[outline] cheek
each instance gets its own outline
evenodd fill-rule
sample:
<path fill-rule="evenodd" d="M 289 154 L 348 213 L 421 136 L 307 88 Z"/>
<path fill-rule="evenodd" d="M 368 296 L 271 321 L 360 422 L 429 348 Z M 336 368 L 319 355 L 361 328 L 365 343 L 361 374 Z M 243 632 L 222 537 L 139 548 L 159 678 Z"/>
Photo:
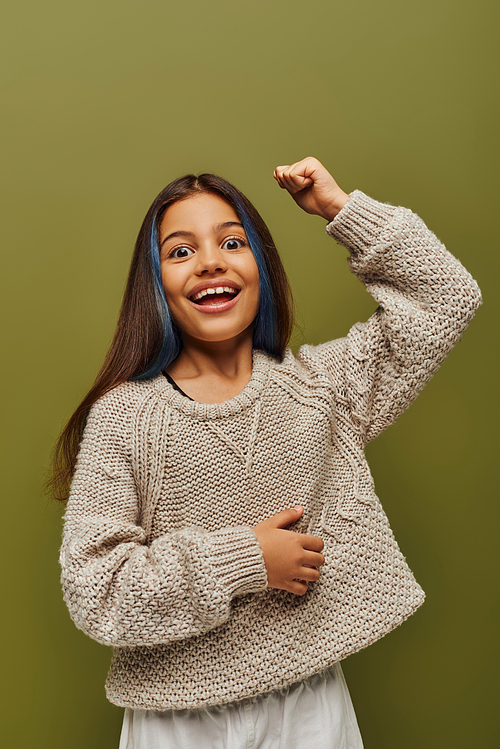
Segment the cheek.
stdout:
<path fill-rule="evenodd" d="M 254 296 L 255 313 L 257 314 L 260 298 L 259 290 L 260 284 L 260 279 L 256 263 L 255 263 L 252 282 L 252 286 L 254 291 L 253 297 Z"/>
<path fill-rule="evenodd" d="M 242 271 L 242 274 L 245 279 L 247 283 L 257 290 L 258 294 L 259 284 L 259 273 L 256 261 L 253 255 L 246 260 L 245 267 Z"/>
<path fill-rule="evenodd" d="M 257 278 L 255 285 L 255 290 L 253 296 L 254 317 L 256 315 L 257 315 L 259 307 L 260 302 L 259 285 L 259 279 Z"/>
<path fill-rule="evenodd" d="M 171 307 L 175 304 L 175 286 L 172 277 L 168 275 L 166 271 L 162 270 L 162 282 L 163 288 L 168 305 Z"/>

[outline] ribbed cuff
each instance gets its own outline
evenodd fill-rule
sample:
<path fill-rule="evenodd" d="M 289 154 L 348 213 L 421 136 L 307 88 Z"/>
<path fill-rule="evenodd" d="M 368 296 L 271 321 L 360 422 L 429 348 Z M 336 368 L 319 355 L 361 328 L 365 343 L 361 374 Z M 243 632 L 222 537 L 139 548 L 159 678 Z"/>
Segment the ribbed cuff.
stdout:
<path fill-rule="evenodd" d="M 394 216 L 398 208 L 374 200 L 359 190 L 350 193 L 349 199 L 338 214 L 326 227 L 326 231 L 341 244 L 348 248 L 351 252 L 356 253 L 362 252 L 377 243 L 381 231 L 386 228 L 388 223 Z"/>
<path fill-rule="evenodd" d="M 267 586 L 267 575 L 262 550 L 254 532 L 249 526 L 227 528 L 210 534 L 209 550 L 214 576 L 224 593 L 230 597 L 240 596 L 264 590 Z"/>

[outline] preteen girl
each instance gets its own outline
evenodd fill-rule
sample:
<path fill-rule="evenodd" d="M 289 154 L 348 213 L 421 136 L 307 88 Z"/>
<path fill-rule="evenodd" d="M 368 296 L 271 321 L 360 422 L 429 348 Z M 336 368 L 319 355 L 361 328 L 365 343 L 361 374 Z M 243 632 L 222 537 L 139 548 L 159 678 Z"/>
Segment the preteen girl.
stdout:
<path fill-rule="evenodd" d="M 464 268 L 410 210 L 379 203 L 357 190 L 347 196 L 318 160 L 309 158 L 276 169 L 274 177 L 304 211 L 325 218 L 327 232 L 351 251 L 350 265 L 380 306 L 366 323 L 354 325 L 345 338 L 316 346 L 303 345 L 296 356 L 286 348 L 291 330 L 291 299 L 284 270 L 267 227 L 247 197 L 216 175 L 186 176 L 166 186 L 153 203 L 140 230 L 115 338 L 102 370 L 90 392 L 68 424 L 59 444 L 58 481 L 72 479 L 60 558 L 65 599 L 75 624 L 97 641 L 115 647 L 106 690 L 112 703 L 126 707 L 120 749 L 267 748 L 351 749 L 363 746 L 339 662 L 397 627 L 425 598 L 397 545 L 374 489 L 363 448 L 390 425 L 416 397 L 462 334 L 480 302 L 478 287 Z M 323 265 L 317 251 L 307 247 L 303 257 L 321 274 Z"/>

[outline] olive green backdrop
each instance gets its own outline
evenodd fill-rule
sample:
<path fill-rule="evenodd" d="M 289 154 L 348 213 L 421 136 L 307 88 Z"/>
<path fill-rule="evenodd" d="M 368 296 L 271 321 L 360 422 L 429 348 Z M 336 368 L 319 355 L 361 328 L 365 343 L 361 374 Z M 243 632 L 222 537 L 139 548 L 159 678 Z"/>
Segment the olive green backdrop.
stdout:
<path fill-rule="evenodd" d="M 281 0 L 225 1 L 25 0 L 5 11 L 1 30 L 2 80 L 2 240 L 3 406 L 2 657 L 2 735 L 6 747 L 117 748 L 122 712 L 106 702 L 103 686 L 110 653 L 75 629 L 61 599 L 57 561 L 61 511 L 42 494 L 52 442 L 97 372 L 112 334 L 135 235 L 151 200 L 168 181 L 188 171 L 216 171 L 236 183 L 258 205 L 281 247 L 296 297 L 302 329 L 294 341 L 318 342 L 345 334 L 351 324 L 370 315 L 375 305 L 345 265 L 346 251 L 325 237 L 323 220 L 303 214 L 271 178 L 274 167 L 312 154 L 325 162 L 346 192 L 358 187 L 381 200 L 412 207 L 467 266 L 483 287 L 485 303 L 457 348 L 409 412 L 368 450 L 376 485 L 403 551 L 428 595 L 426 605 L 397 631 L 345 662 L 345 670 L 367 749 L 458 749 L 497 747 L 498 603 L 496 593 L 497 504 L 496 459 L 497 414 L 498 134 L 498 3 L 493 0 L 354 0 L 350 2 Z"/>

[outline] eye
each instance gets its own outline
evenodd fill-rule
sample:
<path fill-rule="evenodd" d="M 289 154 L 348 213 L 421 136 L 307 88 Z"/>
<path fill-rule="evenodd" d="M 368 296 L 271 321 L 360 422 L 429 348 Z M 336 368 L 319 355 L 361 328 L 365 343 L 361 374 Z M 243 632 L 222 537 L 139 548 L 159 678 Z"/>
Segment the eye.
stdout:
<path fill-rule="evenodd" d="M 174 248 L 168 256 L 171 257 L 181 259 L 186 258 L 194 252 L 191 248 L 184 246 L 179 246 L 181 247 Z"/>
<path fill-rule="evenodd" d="M 222 246 L 223 249 L 232 250 L 236 250 L 246 245 L 246 243 L 244 240 L 237 238 L 228 238 Z"/>

